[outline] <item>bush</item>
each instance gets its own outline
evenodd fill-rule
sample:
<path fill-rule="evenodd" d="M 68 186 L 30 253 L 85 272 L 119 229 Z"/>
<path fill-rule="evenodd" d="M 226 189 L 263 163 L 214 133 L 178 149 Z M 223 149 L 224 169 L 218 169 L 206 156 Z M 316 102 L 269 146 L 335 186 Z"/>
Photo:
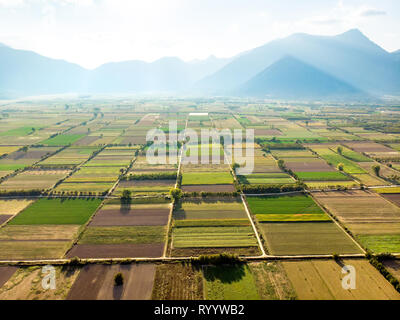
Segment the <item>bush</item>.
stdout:
<path fill-rule="evenodd" d="M 124 278 L 122 273 L 121 272 L 117 273 L 114 277 L 114 285 L 117 286 L 122 286 L 124 282 Z"/>

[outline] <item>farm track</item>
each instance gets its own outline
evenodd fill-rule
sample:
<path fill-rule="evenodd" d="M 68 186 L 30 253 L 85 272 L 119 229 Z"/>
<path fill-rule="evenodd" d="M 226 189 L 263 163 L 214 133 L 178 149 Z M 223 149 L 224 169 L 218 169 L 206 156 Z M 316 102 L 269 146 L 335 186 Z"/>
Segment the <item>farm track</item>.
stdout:
<path fill-rule="evenodd" d="M 129 263 L 169 262 L 189 261 L 197 257 L 167 257 L 145 258 L 98 258 L 82 259 L 80 260 L 82 264 L 104 264 Z M 333 255 L 266 255 L 264 256 L 241 256 L 244 262 L 253 261 L 264 261 L 283 260 L 287 261 L 304 260 L 310 260 L 333 259 Z M 0 266 L 5 265 L 48 265 L 46 264 L 61 265 L 68 264 L 71 260 L 62 258 L 63 259 L 51 259 L 29 260 L 0 260 Z M 353 258 L 356 259 L 365 259 L 365 254 L 343 254 L 338 256 L 343 259 Z M 400 253 L 393 254 L 396 258 L 400 258 Z"/>
<path fill-rule="evenodd" d="M 257 240 L 258 245 L 261 251 L 261 257 L 265 257 L 266 253 L 260 236 L 253 220 L 248 208 L 245 196 L 242 192 L 240 193 L 241 199 L 243 204 L 248 218 L 251 224 L 252 228 Z M 233 169 L 228 157 L 227 156 L 224 148 L 224 160 L 228 163 L 231 173 L 233 176 L 236 183 L 239 183 L 234 170 Z M 210 117 L 211 122 L 214 127 L 215 127 L 215 125 L 212 118 Z"/>

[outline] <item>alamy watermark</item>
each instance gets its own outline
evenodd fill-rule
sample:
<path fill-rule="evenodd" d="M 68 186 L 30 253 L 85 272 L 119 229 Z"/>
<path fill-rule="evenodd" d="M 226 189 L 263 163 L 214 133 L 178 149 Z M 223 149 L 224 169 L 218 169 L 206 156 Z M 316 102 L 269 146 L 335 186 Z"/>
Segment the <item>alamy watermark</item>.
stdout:
<path fill-rule="evenodd" d="M 198 131 L 188 128 L 178 132 L 177 127 L 177 121 L 170 121 L 167 133 L 160 129 L 153 129 L 149 130 L 146 137 L 146 141 L 151 143 L 146 152 L 146 156 L 148 164 L 177 164 L 179 153 L 179 146 L 183 144 L 181 151 L 181 164 L 219 164 L 223 163 L 231 165 L 236 164 L 235 169 L 237 175 L 248 175 L 252 173 L 254 169 L 254 129 L 248 129 L 244 130 L 240 129 L 225 129 L 219 130 L 214 128 L 208 129 L 202 128 L 200 131 L 200 137 Z"/>
<path fill-rule="evenodd" d="M 45 290 L 55 290 L 56 288 L 56 271 L 54 266 L 50 265 L 47 265 L 42 267 L 42 272 L 43 276 L 41 284 L 42 284 L 42 288 Z"/>
<path fill-rule="evenodd" d="M 349 289 L 353 290 L 356 289 L 356 270 L 354 266 L 350 265 L 343 265 L 341 273 L 346 275 L 342 278 L 342 288 L 345 290 L 349 290 Z"/>

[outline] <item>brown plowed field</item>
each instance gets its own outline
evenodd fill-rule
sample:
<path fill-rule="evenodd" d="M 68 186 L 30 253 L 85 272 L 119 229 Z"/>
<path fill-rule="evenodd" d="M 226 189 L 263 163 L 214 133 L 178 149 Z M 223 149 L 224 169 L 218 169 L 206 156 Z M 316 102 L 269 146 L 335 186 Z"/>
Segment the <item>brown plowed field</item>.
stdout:
<path fill-rule="evenodd" d="M 131 265 L 88 265 L 83 268 L 69 293 L 67 299 L 72 300 L 149 300 L 151 297 L 155 274 L 155 264 L 133 264 Z M 120 272 L 124 275 L 124 284 L 121 286 L 114 286 L 114 276 Z"/>
<path fill-rule="evenodd" d="M 68 252 L 67 257 L 71 258 L 76 256 L 80 258 L 125 258 L 148 257 L 161 257 L 163 253 L 164 244 L 132 244 L 102 245 L 80 244 L 81 245 L 76 245 Z"/>
<path fill-rule="evenodd" d="M 400 194 L 381 194 L 384 198 L 396 204 L 396 205 L 400 206 Z M 1 215 L 0 218 L 1 220 Z"/>
<path fill-rule="evenodd" d="M 168 209 L 148 209 L 132 210 L 122 211 L 118 209 L 103 209 L 98 212 L 92 221 L 91 220 L 90 226 L 146 226 L 165 225 L 167 224 L 170 210 Z"/>
<path fill-rule="evenodd" d="M 86 136 L 74 143 L 75 146 L 87 146 L 94 142 L 100 138 L 99 136 Z"/>
<path fill-rule="evenodd" d="M 0 215 L 0 225 L 1 225 L 5 222 L 14 215 Z"/>
<path fill-rule="evenodd" d="M 380 144 L 373 142 L 347 142 L 346 145 L 358 152 L 393 152 L 394 150 L 390 148 Z"/>
<path fill-rule="evenodd" d="M 283 133 L 276 129 L 255 129 L 254 131 L 254 135 L 257 136 L 281 136 L 282 134 Z"/>
<path fill-rule="evenodd" d="M 3 266 L 5 267 L 0 267 L 0 288 L 8 281 L 18 268 L 13 266 Z"/>

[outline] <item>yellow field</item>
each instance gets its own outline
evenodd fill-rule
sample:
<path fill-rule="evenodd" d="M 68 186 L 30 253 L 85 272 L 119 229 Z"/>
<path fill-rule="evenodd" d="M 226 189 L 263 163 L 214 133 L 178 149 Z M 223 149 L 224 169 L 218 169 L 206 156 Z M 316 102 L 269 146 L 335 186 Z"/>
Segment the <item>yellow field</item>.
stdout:
<path fill-rule="evenodd" d="M 17 300 L 21 299 L 38 300 L 60 300 L 65 299 L 72 285 L 76 279 L 80 271 L 80 268 L 66 267 L 61 267 L 59 266 L 55 267 L 56 273 L 56 290 L 44 290 L 42 287 L 42 282 L 43 276 L 41 271 L 42 267 L 34 266 L 36 267 L 20 268 L 14 274 L 5 284 L 0 290 L 0 300 Z"/>
<path fill-rule="evenodd" d="M 18 213 L 24 209 L 30 204 L 34 201 L 30 200 L 0 200 L 0 215 L 4 214 L 5 215 L 14 215 Z"/>
<path fill-rule="evenodd" d="M 282 262 L 287 274 L 295 289 L 297 296 L 300 300 L 400 300 L 400 295 L 388 281 L 366 260 L 344 260 L 342 264 L 354 266 L 356 273 L 356 289 L 350 289 L 346 290 L 342 288 L 342 280 L 345 275 L 341 273 L 342 266 L 333 260 L 309 260 L 298 262 Z"/>
<path fill-rule="evenodd" d="M 21 148 L 20 146 L 0 146 L 0 156 L 4 155 L 5 154 L 9 154 Z"/>

